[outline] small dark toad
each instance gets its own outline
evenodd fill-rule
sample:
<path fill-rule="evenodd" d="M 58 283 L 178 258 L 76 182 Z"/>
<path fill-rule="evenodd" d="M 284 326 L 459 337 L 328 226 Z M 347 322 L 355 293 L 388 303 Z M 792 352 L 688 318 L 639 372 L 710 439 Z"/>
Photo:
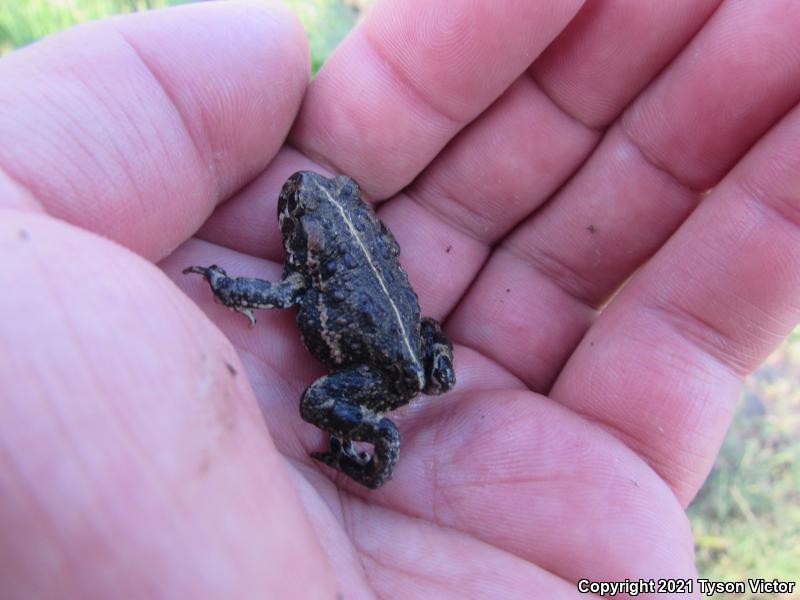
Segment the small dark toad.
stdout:
<path fill-rule="evenodd" d="M 344 175 L 330 179 L 307 171 L 293 174 L 283 186 L 278 203 L 278 219 L 286 255 L 282 281 L 274 282 L 244 277 L 231 278 L 219 266 L 185 268 L 184 273 L 201 273 L 220 302 L 256 322 L 252 309 L 299 307 L 297 322 L 303 343 L 331 372 L 312 383 L 303 394 L 299 407 L 302 418 L 330 434 L 328 450 L 315 453 L 311 456 L 370 488 L 377 488 L 389 480 L 399 457 L 400 437 L 396 425 L 382 414 L 408 403 L 421 392 L 431 395 L 447 392 L 455 383 L 451 343 L 433 318 L 421 318 L 418 299 L 398 261 L 399 244 L 369 206 L 361 200 L 357 183 Z M 354 441 L 374 444 L 372 455 L 356 448 Z"/>

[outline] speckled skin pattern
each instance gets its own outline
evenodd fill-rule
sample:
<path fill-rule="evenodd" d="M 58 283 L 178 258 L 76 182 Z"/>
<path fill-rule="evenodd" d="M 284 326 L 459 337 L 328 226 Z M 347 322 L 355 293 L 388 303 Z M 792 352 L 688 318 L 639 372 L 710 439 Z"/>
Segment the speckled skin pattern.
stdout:
<path fill-rule="evenodd" d="M 243 277 L 231 278 L 218 266 L 188 268 L 183 271 L 202 274 L 219 300 L 231 309 L 243 313 L 255 324 L 253 309 L 299 307 L 297 322 L 303 342 L 312 354 L 330 368 L 330 374 L 313 382 L 305 391 L 299 404 L 302 418 L 330 434 L 328 450 L 311 456 L 370 488 L 378 488 L 390 479 L 399 456 L 400 438 L 396 425 L 382 414 L 403 405 L 422 392 L 433 395 L 448 391 L 455 383 L 451 343 L 435 320 L 421 317 L 418 299 L 398 261 L 400 249 L 392 234 L 361 199 L 356 181 L 344 176 L 328 179 L 312 171 L 294 173 L 283 186 L 278 203 L 278 215 L 285 253 L 283 280 L 275 282 Z M 354 440 L 374 444 L 372 455 L 355 448 Z"/>

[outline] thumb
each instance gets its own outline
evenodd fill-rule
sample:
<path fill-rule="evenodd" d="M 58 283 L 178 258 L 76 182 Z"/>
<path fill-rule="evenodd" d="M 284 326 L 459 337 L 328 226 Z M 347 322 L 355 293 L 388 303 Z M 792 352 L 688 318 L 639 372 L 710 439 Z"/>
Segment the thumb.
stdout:
<path fill-rule="evenodd" d="M 0 210 L 0 242 L 5 260 L 0 273 L 0 356 L 0 489 L 3 495 L 0 511 L 0 580 L 10 597 L 146 597 L 163 588 L 173 597 L 288 597 L 297 579 L 319 595 L 335 596 L 335 581 L 263 422 L 245 375 L 229 342 L 160 270 L 133 253 L 109 241 L 44 215 Z"/>

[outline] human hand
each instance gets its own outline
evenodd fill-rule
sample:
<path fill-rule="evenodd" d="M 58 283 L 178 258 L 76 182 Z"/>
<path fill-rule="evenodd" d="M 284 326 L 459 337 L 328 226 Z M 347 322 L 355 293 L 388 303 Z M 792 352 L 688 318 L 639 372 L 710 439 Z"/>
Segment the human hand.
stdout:
<path fill-rule="evenodd" d="M 505 11 L 477 6 L 455 19 L 445 3 L 383 2 L 342 46 L 311 85 L 287 146 L 280 148 L 304 90 L 306 62 L 292 21 L 236 6 L 195 6 L 75 31 L 4 60 L 1 166 L 6 174 L 2 242 L 8 257 L 3 277 L 4 402 L 0 405 L 2 522 L 3 579 L 21 594 L 226 596 L 320 594 L 416 596 L 577 596 L 575 581 L 693 576 L 692 541 L 683 511 L 711 466 L 733 408 L 738 384 L 797 320 L 798 257 L 794 220 L 798 116 L 790 114 L 766 132 L 797 100 L 794 6 L 727 4 L 705 23 L 716 3 L 593 4 L 535 61 L 578 9 L 578 3 L 505 2 Z M 445 396 L 421 399 L 396 414 L 404 444 L 393 482 L 372 493 L 310 461 L 307 452 L 324 447 L 324 435 L 300 420 L 296 405 L 304 387 L 322 372 L 300 345 L 291 313 L 261 313 L 254 331 L 243 317 L 213 306 L 206 286 L 178 275 L 185 265 L 219 263 L 231 273 L 275 277 L 281 260 L 273 202 L 286 175 L 302 168 L 347 173 L 358 180 L 400 242 L 406 267 L 426 313 L 444 320 L 456 346 L 459 386 Z M 206 309 L 237 351 L 156 268 L 89 231 L 103 233 L 159 265 Z M 595 319 L 596 310 L 629 277 L 630 281 Z"/>

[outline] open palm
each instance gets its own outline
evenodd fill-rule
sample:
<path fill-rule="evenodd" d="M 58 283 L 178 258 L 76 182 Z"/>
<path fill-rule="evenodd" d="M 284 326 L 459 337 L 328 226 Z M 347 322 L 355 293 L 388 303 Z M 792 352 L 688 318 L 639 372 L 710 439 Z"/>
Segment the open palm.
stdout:
<path fill-rule="evenodd" d="M 732 412 L 739 384 L 798 320 L 800 283 L 798 198 L 800 65 L 796 3 L 634 2 L 443 2 L 383 1 L 338 49 L 309 88 L 302 32 L 288 13 L 235 3 L 198 5 L 107 21 L 68 32 L 0 60 L 0 244 L 3 248 L 0 433 L 0 577 L 18 597 L 297 597 L 430 597 L 579 597 L 577 581 L 694 577 L 692 539 L 684 511 L 712 465 Z M 403 435 L 401 458 L 392 482 L 373 493 L 310 459 L 309 452 L 323 449 L 326 437 L 297 414 L 301 391 L 324 371 L 301 345 L 291 312 L 261 311 L 257 326 L 215 304 L 202 280 L 179 275 L 186 265 L 218 263 L 231 274 L 277 278 L 283 262 L 274 206 L 283 180 L 300 168 L 351 175 L 394 233 L 424 314 L 439 318 L 456 345 L 457 388 L 444 396 L 419 399 L 393 415 Z"/>

